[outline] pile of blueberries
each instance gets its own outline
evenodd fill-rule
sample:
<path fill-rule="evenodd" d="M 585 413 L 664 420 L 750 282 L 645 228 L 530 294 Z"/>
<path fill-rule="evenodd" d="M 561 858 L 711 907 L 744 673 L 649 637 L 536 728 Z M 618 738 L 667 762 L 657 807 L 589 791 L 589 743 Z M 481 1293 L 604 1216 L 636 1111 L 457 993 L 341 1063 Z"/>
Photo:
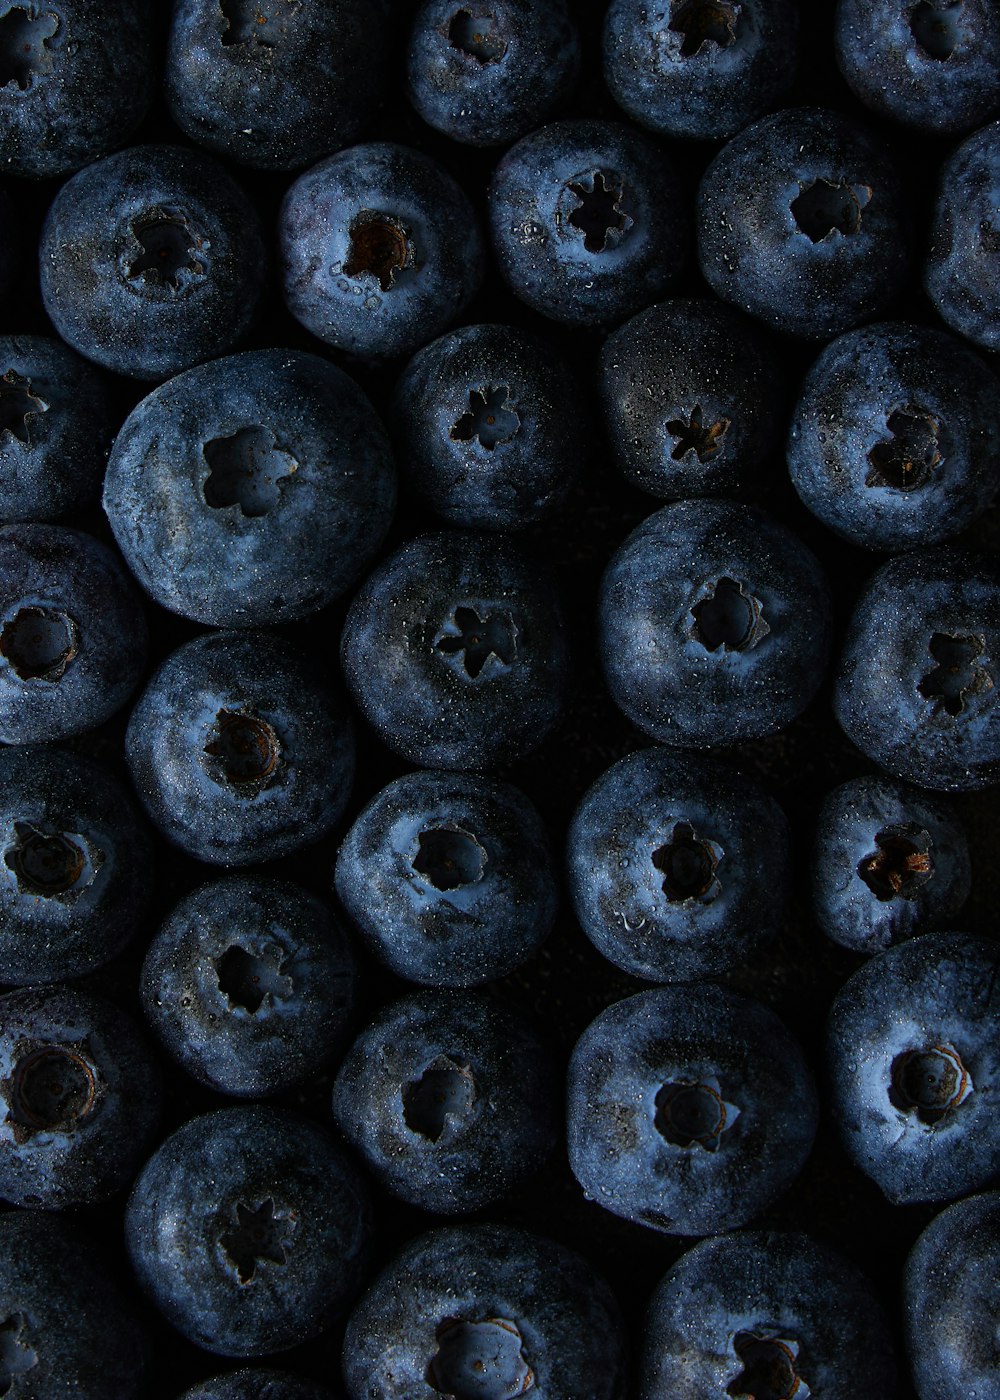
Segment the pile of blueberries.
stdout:
<path fill-rule="evenodd" d="M 1000 9 L 992 0 L 0 0 L 0 1397 L 47 1400 L 1000 1400 L 1000 960 L 993 886 L 1000 812 Z"/>

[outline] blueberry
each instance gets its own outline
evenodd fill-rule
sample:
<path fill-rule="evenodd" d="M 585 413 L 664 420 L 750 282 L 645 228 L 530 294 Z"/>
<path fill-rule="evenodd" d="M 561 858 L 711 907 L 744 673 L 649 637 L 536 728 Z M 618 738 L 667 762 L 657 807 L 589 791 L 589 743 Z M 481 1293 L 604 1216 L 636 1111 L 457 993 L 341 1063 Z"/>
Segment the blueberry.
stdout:
<path fill-rule="evenodd" d="M 387 437 L 367 398 L 347 375 L 319 357 L 293 351 L 261 350 L 221 359 L 192 369 L 160 386 L 137 405 L 116 439 L 105 480 L 104 506 L 119 545 L 135 575 L 156 601 L 172 611 L 214 626 L 274 626 L 318 610 L 354 584 L 376 553 L 388 527 L 395 502 L 395 476 Z"/>
<path fill-rule="evenodd" d="M 125 740 L 126 755 L 138 793 L 155 825 L 172 841 L 201 860 L 220 865 L 239 865 L 276 858 L 324 837 L 341 817 L 347 802 L 354 769 L 353 729 L 343 699 L 322 680 L 310 654 L 267 633 L 248 631 L 205 634 L 182 646 L 165 660 L 134 707 Z"/>
<path fill-rule="evenodd" d="M 178 1400 L 335 1400 L 334 1393 L 323 1386 L 287 1372 L 256 1367 L 245 1368 L 204 1381 L 184 1393 Z"/>
<path fill-rule="evenodd" d="M 39 249 L 42 298 L 47 312 L 60 336 L 82 355 L 115 372 L 145 380 L 159 380 L 234 348 L 253 323 L 265 280 L 266 255 L 258 216 L 242 190 L 216 161 L 199 151 L 166 144 L 131 148 L 86 167 L 60 188 L 46 216 Z"/>
<path fill-rule="evenodd" d="M 200 886 L 178 903 L 151 942 L 142 969 L 140 988 L 144 1012 L 158 1037 L 177 1062 L 198 1081 L 222 1093 L 243 1097 L 262 1097 L 280 1091 L 318 1071 L 345 1039 L 353 1009 L 355 966 L 348 942 L 328 905 L 304 889 L 287 881 L 255 875 L 227 877 Z"/>
<path fill-rule="evenodd" d="M 995 122 L 969 136 L 943 165 L 931 228 L 929 248 L 924 268 L 924 286 L 938 313 L 952 329 L 986 350 L 1000 351 L 1000 131 L 1000 122 Z"/>
<path fill-rule="evenodd" d="M 671 1235 L 708 1235 L 734 1229 L 761 1213 L 791 1185 L 811 1150 L 818 1122 L 818 1096 L 801 1048 L 775 1014 L 763 1004 L 711 984 L 654 988 L 611 1005 L 589 1025 L 579 1040 L 570 1060 L 567 1090 L 569 1164 L 588 1198 L 617 1215 Z"/>
<path fill-rule="evenodd" d="M 643 521 L 614 553 L 602 581 L 598 629 L 605 675 L 613 700 L 643 732 L 664 743 L 702 749 L 769 735 L 793 721 L 812 699 L 823 678 L 830 643 L 831 607 L 828 585 L 814 556 L 787 528 L 758 509 L 727 501 L 697 500 L 669 504 Z"/>

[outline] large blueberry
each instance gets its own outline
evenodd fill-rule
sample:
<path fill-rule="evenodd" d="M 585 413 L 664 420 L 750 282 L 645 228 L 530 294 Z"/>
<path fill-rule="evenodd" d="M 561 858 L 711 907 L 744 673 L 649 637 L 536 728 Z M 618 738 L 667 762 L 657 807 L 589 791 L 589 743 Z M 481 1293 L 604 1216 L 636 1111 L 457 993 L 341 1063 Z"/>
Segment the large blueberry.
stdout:
<path fill-rule="evenodd" d="M 1000 350 L 1000 153 L 1000 122 L 994 122 L 965 139 L 942 168 L 924 271 L 924 285 L 938 313 L 951 328 L 988 351 Z"/>

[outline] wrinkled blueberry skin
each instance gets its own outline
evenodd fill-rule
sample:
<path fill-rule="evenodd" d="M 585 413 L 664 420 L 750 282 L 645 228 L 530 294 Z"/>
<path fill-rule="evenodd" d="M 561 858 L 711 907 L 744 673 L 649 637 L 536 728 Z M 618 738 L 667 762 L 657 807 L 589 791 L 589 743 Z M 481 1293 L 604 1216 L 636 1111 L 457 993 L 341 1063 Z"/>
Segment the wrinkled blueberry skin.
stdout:
<path fill-rule="evenodd" d="M 607 435 L 618 469 L 643 490 L 663 499 L 731 494 L 757 489 L 769 477 L 768 462 L 778 448 L 786 414 L 786 384 L 769 341 L 755 324 L 720 302 L 706 299 L 672 299 L 639 313 L 606 339 L 599 358 L 599 387 Z"/>
<path fill-rule="evenodd" d="M 425 0 L 415 16 L 406 55 L 407 97 L 426 123 L 457 141 L 475 146 L 508 145 L 540 124 L 571 91 L 579 71 L 581 52 L 579 32 L 563 0 L 492 0 L 488 7 L 476 0 L 464 9 L 453 0 Z"/>
<path fill-rule="evenodd" d="M 328 345 L 373 360 L 410 354 L 443 332 L 462 312 L 480 285 L 484 272 L 484 249 L 478 223 L 469 200 L 452 176 L 426 154 L 398 144 L 382 142 L 351 147 L 310 168 L 291 185 L 282 203 L 278 230 L 284 298 L 291 313 L 304 327 Z M 372 214 L 387 230 L 371 243 Z"/>
<path fill-rule="evenodd" d="M 535 310 L 570 327 L 596 327 L 620 321 L 663 296 L 680 273 L 687 255 L 688 231 L 685 204 L 670 160 L 652 140 L 624 123 L 590 120 L 554 122 L 524 137 L 507 151 L 495 170 L 489 189 L 490 225 L 497 261 L 511 291 Z"/>
<path fill-rule="evenodd" d="M 11 175 L 30 178 L 54 178 L 76 170 L 123 144 L 144 115 L 152 97 L 156 80 L 153 47 L 153 7 L 143 0 L 46 0 L 46 4 L 26 4 L 24 0 L 1 0 L 0 11 L 0 165 Z"/>
<path fill-rule="evenodd" d="M 910 0 L 838 0 L 834 23 L 835 59 L 848 85 L 865 105 L 880 115 L 921 131 L 946 134 L 966 131 L 984 122 L 1000 105 L 1000 15 L 991 0 L 962 0 L 956 5 L 944 0 Z"/>
<path fill-rule="evenodd" d="M 941 547 L 898 556 L 873 573 L 853 613 L 840 659 L 833 698 L 834 713 L 846 734 L 869 758 L 895 776 L 928 788 L 945 791 L 973 791 L 1000 781 L 1000 579 L 994 557 Z"/>
<path fill-rule="evenodd" d="M 622 1319 L 606 1282 L 581 1257 L 564 1246 L 539 1235 L 504 1225 L 481 1224 L 437 1229 L 414 1240 L 377 1277 L 349 1319 L 343 1350 L 344 1376 L 349 1400 L 436 1400 L 464 1380 L 461 1394 L 499 1400 L 525 1392 L 540 1400 L 624 1400 L 625 1362 Z M 467 1325 L 465 1338 L 451 1330 L 457 1325 Z"/>
<path fill-rule="evenodd" d="M 63 1400 L 71 1394 L 93 1400 L 136 1400 L 145 1393 L 146 1339 L 124 1298 L 105 1271 L 98 1249 L 81 1241 L 61 1220 L 16 1210 L 0 1216 L 0 1316 L 15 1323 L 8 1345 L 13 1374 L 10 1396 L 32 1400 Z"/>
<path fill-rule="evenodd" d="M 853 974 L 833 1001 L 827 1028 L 827 1065 L 833 1112 L 846 1151 L 858 1168 L 874 1180 L 892 1204 L 950 1200 L 982 1188 L 996 1178 L 1000 1138 L 1000 1005 L 993 995 L 999 967 L 995 940 L 951 932 L 926 934 L 884 951 Z M 927 1069 L 927 1084 L 936 1083 L 932 1107 L 927 1110 L 913 1093 L 919 1063 L 904 1082 L 902 1056 L 934 1051 L 937 1064 Z M 940 1051 L 957 1058 L 953 1085 L 944 1084 L 951 1072 Z M 962 1097 L 962 1068 L 971 1081 Z"/>
<path fill-rule="evenodd" d="M 601 775 L 584 796 L 571 821 L 567 838 L 567 866 L 570 891 L 579 925 L 605 958 L 632 975 L 656 982 L 684 981 L 720 974 L 746 961 L 775 931 L 782 918 L 790 879 L 790 831 L 782 809 L 757 783 L 706 757 L 650 748 L 624 758 Z"/>
<path fill-rule="evenodd" d="M 337 1400 L 333 1391 L 301 1377 L 269 1368 L 247 1368 L 204 1381 L 184 1393 L 178 1400 Z"/>
<path fill-rule="evenodd" d="M 556 1145 L 562 1093 L 551 1058 L 526 1020 L 476 992 L 425 991 L 391 1004 L 364 1030 L 342 1062 L 333 1089 L 333 1114 L 341 1131 L 385 1188 L 420 1209 L 448 1215 L 475 1211 L 498 1200 L 537 1171 Z M 449 1094 L 447 1112 L 441 1101 Z"/>
<path fill-rule="evenodd" d="M 485 777 L 426 770 L 400 777 L 377 794 L 359 814 L 340 847 L 334 879 L 339 899 L 373 953 L 396 974 L 412 982 L 441 987 L 469 987 L 506 975 L 537 951 L 551 929 L 559 897 L 549 837 L 535 808 L 517 788 Z"/>
<path fill-rule="evenodd" d="M 347 803 L 354 770 L 354 731 L 343 698 L 322 679 L 307 652 L 266 633 L 248 631 L 204 634 L 174 651 L 156 672 L 132 712 L 124 746 L 135 786 L 148 814 L 163 835 L 197 858 L 216 865 L 241 865 L 276 858 L 324 837 L 339 820 Z"/>
<path fill-rule="evenodd" d="M 137 146 L 90 165 L 64 184 L 53 201 L 43 226 L 39 252 L 43 304 L 61 338 L 82 355 L 117 373 L 143 380 L 160 380 L 233 349 L 252 325 L 265 281 L 266 254 L 258 216 L 242 190 L 214 159 L 197 150 L 167 145 Z"/>
<path fill-rule="evenodd" d="M 14 990 L 0 998 L 0 1197 L 15 1205 L 58 1209 L 101 1202 L 129 1185 L 148 1153 L 158 1125 L 161 1097 L 161 1074 L 136 1024 L 112 1003 L 66 986 Z"/>
<path fill-rule="evenodd" d="M 909 255 L 898 176 L 880 142 L 864 127 L 830 109 L 788 108 L 754 123 L 724 146 L 706 170 L 697 197 L 698 254 L 701 270 L 715 294 L 776 329 L 802 338 L 828 339 L 882 312 L 901 289 L 908 271 Z M 793 206 L 805 194 L 806 205 Z"/>
<path fill-rule="evenodd" d="M 943 165 L 924 270 L 924 286 L 938 313 L 952 329 L 986 350 L 1000 351 L 1000 236 L 997 229 L 997 211 L 1000 206 L 1000 122 L 993 122 L 966 139 Z"/>
<path fill-rule="evenodd" d="M 945 801 L 890 778 L 869 776 L 848 781 L 829 794 L 820 809 L 811 865 L 811 893 L 815 919 L 828 937 L 855 951 L 872 955 L 951 919 L 964 905 L 971 887 L 970 856 L 965 832 L 954 810 Z"/>
<path fill-rule="evenodd" d="M 344 372 L 317 356 L 292 351 L 260 350 L 213 361 L 173 378 L 143 399 L 128 417 L 115 442 L 104 483 L 104 507 L 127 564 L 150 595 L 169 610 L 215 627 L 276 626 L 317 611 L 352 586 L 378 551 L 395 507 L 395 477 L 389 440 L 366 396 Z"/>
<path fill-rule="evenodd" d="M 133 936 L 142 921 L 149 900 L 153 856 L 150 837 L 129 793 L 99 764 L 69 752 L 29 745 L 0 749 L 0 982 L 18 985 L 74 978 L 93 971 L 113 958 Z"/>
<path fill-rule="evenodd" d="M 321 1068 L 346 1037 L 353 1011 L 356 971 L 348 940 L 328 905 L 296 884 L 261 876 L 233 876 L 202 885 L 179 902 L 151 942 L 141 972 L 140 991 L 144 1013 L 163 1045 L 183 1068 L 203 1085 L 236 1097 L 264 1097 L 291 1086 Z"/>
<path fill-rule="evenodd" d="M 139 592 L 113 552 L 92 536 L 57 525 L 20 523 L 0 527 L 0 742 L 31 743 L 64 738 L 93 728 L 119 711 L 135 689 L 146 661 L 148 630 Z"/>
<path fill-rule="evenodd" d="M 219 1355 L 250 1358 L 288 1349 L 323 1332 L 360 1288 L 371 1234 L 371 1209 L 367 1190 L 357 1170 L 323 1130 L 308 1121 L 265 1105 L 229 1107 L 191 1119 L 167 1138 L 148 1161 L 134 1187 L 125 1214 L 126 1244 L 140 1285 L 171 1324 L 199 1347 Z"/>
<path fill-rule="evenodd" d="M 53 337 L 30 335 L 0 337 L 0 523 L 23 521 L 52 521 L 88 510 L 99 498 L 103 473 L 114 432 L 111 407 L 103 378 L 86 362 Z"/>
<path fill-rule="evenodd" d="M 314 0 L 308 5 L 285 3 L 270 6 L 261 25 L 253 5 L 230 6 L 234 16 L 228 19 L 217 0 L 178 0 L 174 7 L 166 58 L 165 88 L 168 107 L 175 122 L 193 141 L 240 165 L 272 170 L 298 170 L 356 139 L 375 116 L 388 84 L 389 6 L 382 0 Z"/>
<path fill-rule="evenodd" d="M 401 468 L 413 492 L 449 525 L 476 529 L 513 530 L 553 515 L 565 502 L 577 476 L 578 466 L 590 456 L 594 430 L 581 385 L 563 359 L 542 339 L 526 331 L 500 325 L 475 325 L 457 328 L 413 356 L 396 386 L 392 410 L 392 426 Z"/>
<path fill-rule="evenodd" d="M 751 1372 L 746 1344 L 758 1339 L 783 1341 L 794 1360 L 773 1373 L 777 1387 L 759 1393 L 777 1396 L 784 1381 L 798 1380 L 797 1393 L 848 1397 L 856 1390 L 860 1372 L 865 1396 L 873 1400 L 893 1400 L 896 1394 L 896 1366 L 888 1318 L 868 1279 L 838 1253 L 803 1233 L 752 1231 L 703 1240 L 687 1251 L 667 1272 L 651 1298 L 646 1318 L 638 1394 L 639 1400 L 704 1400 L 708 1397 L 749 1394 L 750 1374 L 761 1380 L 760 1370 Z M 732 1389 L 747 1380 L 747 1390 Z M 744 1338 L 744 1357 L 737 1345 Z"/>
<path fill-rule="evenodd" d="M 666 0 L 653 6 L 636 0 L 612 0 L 605 15 L 603 38 L 604 77 L 613 98 L 634 121 L 665 136 L 698 139 L 726 139 L 779 102 L 795 76 L 798 62 L 798 12 L 791 0 L 726 0 L 708 37 L 702 37 L 697 25 L 685 25 L 683 0 Z"/>
<path fill-rule="evenodd" d="M 569 678 L 566 630 L 551 576 L 509 540 L 479 533 L 454 531 L 420 535 L 383 561 L 360 588 L 347 615 L 341 642 L 341 658 L 348 688 L 363 715 L 386 745 L 417 765 L 462 770 L 494 767 L 532 751 L 556 726 L 564 708 Z"/>
<path fill-rule="evenodd" d="M 831 607 L 828 585 L 813 554 L 786 528 L 760 510 L 728 501 L 694 500 L 667 505 L 643 521 L 613 555 L 602 581 L 598 626 L 601 655 L 608 687 L 617 705 L 645 733 L 663 743 L 695 748 L 720 746 L 774 733 L 790 723 L 813 698 L 825 671 L 831 636 Z M 733 629 L 715 615 L 715 607 L 735 606 Z"/>
<path fill-rule="evenodd" d="M 818 1095 L 802 1049 L 768 1007 L 710 983 L 649 989 L 614 1004 L 599 1015 L 583 1033 L 571 1057 L 566 1090 L 569 1163 L 586 1196 L 618 1216 L 668 1234 L 688 1236 L 714 1234 L 741 1226 L 765 1210 L 792 1184 L 810 1152 L 818 1123 Z M 726 1115 L 721 1132 L 681 1133 L 657 1102 L 667 1091 L 702 1086 L 698 1108 L 704 1119 L 711 1107 L 713 1127 Z"/>
<path fill-rule="evenodd" d="M 826 525 L 842 537 L 869 549 L 895 552 L 948 539 L 971 524 L 992 502 L 1000 470 L 1000 408 L 996 377 L 981 358 L 953 336 L 933 328 L 888 321 L 847 333 L 826 347 L 807 373 L 789 430 L 787 460 L 792 482 L 805 505 Z"/>

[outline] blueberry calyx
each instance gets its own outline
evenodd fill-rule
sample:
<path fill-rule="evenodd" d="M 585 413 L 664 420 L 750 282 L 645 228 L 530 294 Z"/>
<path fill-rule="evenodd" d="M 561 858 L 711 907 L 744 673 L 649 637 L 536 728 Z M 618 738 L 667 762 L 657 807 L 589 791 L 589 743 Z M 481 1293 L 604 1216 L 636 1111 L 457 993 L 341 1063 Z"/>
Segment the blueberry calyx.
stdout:
<path fill-rule="evenodd" d="M 699 1147 L 711 1153 L 718 1151 L 723 1134 L 731 1128 L 740 1114 L 740 1109 L 724 1100 L 718 1080 L 713 1077 L 698 1081 L 668 1082 L 659 1089 L 655 1098 L 655 1127 L 669 1143 L 684 1149 Z"/>
<path fill-rule="evenodd" d="M 492 674 L 498 667 L 506 669 L 512 665 L 517 652 L 516 642 L 517 628 L 509 612 L 498 610 L 489 612 L 469 606 L 457 606 L 453 615 L 452 630 L 442 630 L 434 639 L 434 648 L 446 656 L 460 656 L 465 673 L 474 681 L 481 675 L 492 657 L 496 659 L 488 669 Z"/>
<path fill-rule="evenodd" d="M 567 182 L 564 190 L 573 198 L 574 204 L 565 215 L 565 222 L 583 235 L 585 250 L 597 254 L 616 248 L 632 228 L 634 220 L 622 206 L 625 190 L 624 178 L 619 172 L 600 169 Z"/>
<path fill-rule="evenodd" d="M 800 193 L 791 201 L 790 208 L 799 229 L 814 243 L 839 235 L 848 236 L 859 233 L 862 222 L 861 212 L 871 200 L 873 191 L 870 186 L 858 185 L 852 186 L 842 182 L 833 182 L 822 177 L 801 186 Z"/>
<path fill-rule="evenodd" d="M 947 1043 L 902 1052 L 894 1058 L 891 1070 L 890 1102 L 901 1111 L 915 1113 L 920 1122 L 932 1127 L 966 1100 L 975 1091 L 972 1079 L 957 1050 Z"/>
<path fill-rule="evenodd" d="M 126 284 L 140 290 L 163 289 L 171 295 L 182 295 L 206 276 L 206 263 L 201 259 L 210 246 L 205 238 L 191 229 L 187 215 L 179 209 L 158 206 L 147 210 L 132 221 L 131 228 L 134 244 L 126 265 Z"/>
<path fill-rule="evenodd" d="M 741 15 L 742 5 L 732 0 L 682 0 L 676 7 L 667 29 L 683 37 L 680 51 L 682 57 L 694 57 L 710 44 L 719 48 L 727 48 L 735 42 L 737 25 Z"/>
<path fill-rule="evenodd" d="M 14 874 L 19 892 L 43 898 L 75 899 L 91 884 L 104 861 L 104 854 L 81 835 L 54 830 L 46 831 L 31 823 L 14 821 L 15 844 L 7 847 L 3 854 L 3 862 Z"/>
<path fill-rule="evenodd" d="M 8 1117 L 15 1141 L 20 1145 L 38 1132 L 67 1134 L 74 1131 L 92 1112 L 99 1093 L 97 1070 L 81 1046 L 43 1045 L 24 1045 L 17 1048 L 8 1087 Z"/>
<path fill-rule="evenodd" d="M 725 435 L 732 421 L 724 416 L 713 422 L 704 422 L 701 405 L 695 405 L 690 412 L 686 423 L 682 417 L 666 422 L 666 431 L 676 439 L 670 455 L 672 460 L 681 461 L 687 453 L 694 452 L 700 462 L 704 463 L 717 456 L 722 449 Z"/>
<path fill-rule="evenodd" d="M 255 796 L 274 778 L 280 760 L 281 746 L 276 732 L 266 720 L 250 711 L 233 711 L 222 708 L 217 715 L 213 738 L 205 745 L 204 754 L 217 761 L 206 766 L 213 781 L 247 796 Z"/>
<path fill-rule="evenodd" d="M 956 716 L 964 710 L 967 696 L 992 687 L 992 681 L 988 671 L 974 662 L 985 652 L 985 639 L 981 637 L 933 633 L 927 648 L 937 665 L 923 677 L 918 686 L 919 694 L 934 703 L 936 712 Z"/>
<path fill-rule="evenodd" d="M 263 517 L 279 502 L 282 487 L 293 478 L 298 466 L 296 459 L 287 449 L 279 445 L 272 430 L 261 424 L 240 429 L 230 436 L 211 440 L 204 444 L 203 455 L 210 470 L 203 487 L 205 502 L 211 508 L 237 507 L 245 518 Z"/>
<path fill-rule="evenodd" d="M 960 37 L 959 21 L 965 0 L 920 0 L 909 11 L 908 19 L 910 31 L 915 41 L 926 56 L 941 61 L 949 59 L 958 45 Z"/>
<path fill-rule="evenodd" d="M 235 1207 L 235 1224 L 219 1236 L 219 1245 L 237 1272 L 241 1284 L 249 1284 L 255 1278 L 259 1265 L 265 1263 L 282 1266 L 287 1263 L 287 1252 L 297 1223 L 293 1213 L 277 1211 L 273 1198 L 269 1197 L 255 1206 L 240 1202 Z"/>
<path fill-rule="evenodd" d="M 357 278 L 368 276 L 377 280 L 382 291 L 389 291 L 397 282 L 398 274 L 416 266 L 416 250 L 411 233 L 397 217 L 380 211 L 366 209 L 360 211 L 351 221 L 349 227 L 350 250 L 342 269 L 346 276 Z"/>
<path fill-rule="evenodd" d="M 468 9 L 458 9 L 448 24 L 447 35 L 450 45 L 482 66 L 498 62 L 507 51 L 507 44 L 500 33 L 490 27 L 494 22 L 494 17 L 490 15 L 475 17 Z"/>
<path fill-rule="evenodd" d="M 23 91 L 29 90 L 37 76 L 51 70 L 53 63 L 50 42 L 62 27 L 59 15 L 50 11 L 40 15 L 34 5 L 23 5 L 11 8 L 0 20 L 0 87 L 14 83 Z"/>
<path fill-rule="evenodd" d="M 875 837 L 875 850 L 863 858 L 856 868 L 859 877 L 880 902 L 885 903 L 897 898 L 912 900 L 917 898 L 919 890 L 934 877 L 934 861 L 931 852 L 932 841 L 928 832 L 914 823 L 903 823 L 880 830 Z"/>
<path fill-rule="evenodd" d="M 418 850 L 410 864 L 418 874 L 424 875 L 437 890 L 444 892 L 481 881 L 488 857 L 486 851 L 471 832 L 456 826 L 426 827 L 418 833 Z"/>
<path fill-rule="evenodd" d="M 0 438 L 5 433 L 26 446 L 32 446 L 31 429 L 29 419 L 48 411 L 49 403 L 33 392 L 30 380 L 20 375 L 13 369 L 8 369 L 0 378 Z"/>
<path fill-rule="evenodd" d="M 746 1400 L 809 1400 L 810 1390 L 797 1372 L 798 1343 L 782 1337 L 779 1332 L 768 1330 L 761 1332 L 744 1331 L 737 1333 L 733 1341 L 734 1349 L 743 1367 L 741 1373 L 726 1386 L 726 1394 L 735 1398 L 742 1397 Z"/>
<path fill-rule="evenodd" d="M 449 1317 L 437 1329 L 438 1349 L 428 1366 L 426 1380 L 435 1391 L 451 1400 L 514 1400 L 535 1388 L 534 1372 L 523 1355 L 523 1341 L 520 1331 L 512 1321 L 502 1318 L 488 1318 L 476 1321 Z"/>
<path fill-rule="evenodd" d="M 257 957 L 235 943 L 228 948 L 222 956 L 214 961 L 220 991 L 226 996 L 231 1010 L 241 1009 L 252 1015 L 258 1013 L 266 998 L 284 1000 L 290 996 L 294 986 L 293 979 L 283 971 L 288 961 L 286 950 L 278 945 L 271 945 Z"/>
<path fill-rule="evenodd" d="M 22 1311 L 8 1315 L 0 1324 L 0 1396 L 6 1395 L 14 1385 L 17 1376 L 29 1371 L 37 1364 L 38 1356 L 22 1337 L 29 1320 Z"/>
<path fill-rule="evenodd" d="M 53 683 L 59 682 L 78 653 L 78 630 L 75 621 L 66 613 L 58 609 L 33 605 L 21 608 L 0 630 L 0 655 L 6 659 L 21 680 L 38 680 Z"/>
<path fill-rule="evenodd" d="M 864 483 L 870 487 L 889 487 L 908 492 L 924 486 L 943 459 L 939 444 L 940 425 L 931 413 L 919 406 L 906 405 L 891 412 L 886 419 L 886 426 L 891 437 L 875 444 L 867 455 L 870 468 Z"/>
<path fill-rule="evenodd" d="M 404 1121 L 411 1131 L 434 1142 L 440 1141 L 451 1117 L 460 1122 L 466 1118 L 476 1098 L 476 1082 L 470 1065 L 459 1061 L 449 1055 L 439 1055 L 424 1071 L 419 1078 L 408 1082 L 402 1089 Z"/>
<path fill-rule="evenodd" d="M 716 843 L 698 836 L 688 822 L 677 822 L 674 827 L 669 839 L 652 853 L 652 863 L 663 875 L 662 890 L 671 903 L 695 900 L 707 903 L 719 894 L 721 886 L 716 873 L 723 851 Z"/>
<path fill-rule="evenodd" d="M 749 590 L 747 585 L 728 577 L 723 577 L 708 585 L 709 593 L 690 609 L 695 622 L 689 635 L 709 651 L 747 651 L 756 646 L 771 630 L 763 615 L 763 605 Z"/>
<path fill-rule="evenodd" d="M 264 28 L 268 17 L 260 12 L 259 0 L 220 0 L 220 10 L 226 22 L 226 28 L 222 35 L 222 43 L 227 46 L 254 43 L 261 47 L 274 48 L 274 42 L 265 36 Z"/>
<path fill-rule="evenodd" d="M 449 435 L 452 441 L 470 441 L 475 437 L 487 451 L 492 452 L 498 444 L 509 441 L 514 438 L 520 429 L 521 421 L 515 410 L 509 406 L 509 388 L 505 386 L 495 387 L 484 387 L 480 390 L 471 389 L 469 393 L 469 410 L 460 417 L 451 429 Z"/>

